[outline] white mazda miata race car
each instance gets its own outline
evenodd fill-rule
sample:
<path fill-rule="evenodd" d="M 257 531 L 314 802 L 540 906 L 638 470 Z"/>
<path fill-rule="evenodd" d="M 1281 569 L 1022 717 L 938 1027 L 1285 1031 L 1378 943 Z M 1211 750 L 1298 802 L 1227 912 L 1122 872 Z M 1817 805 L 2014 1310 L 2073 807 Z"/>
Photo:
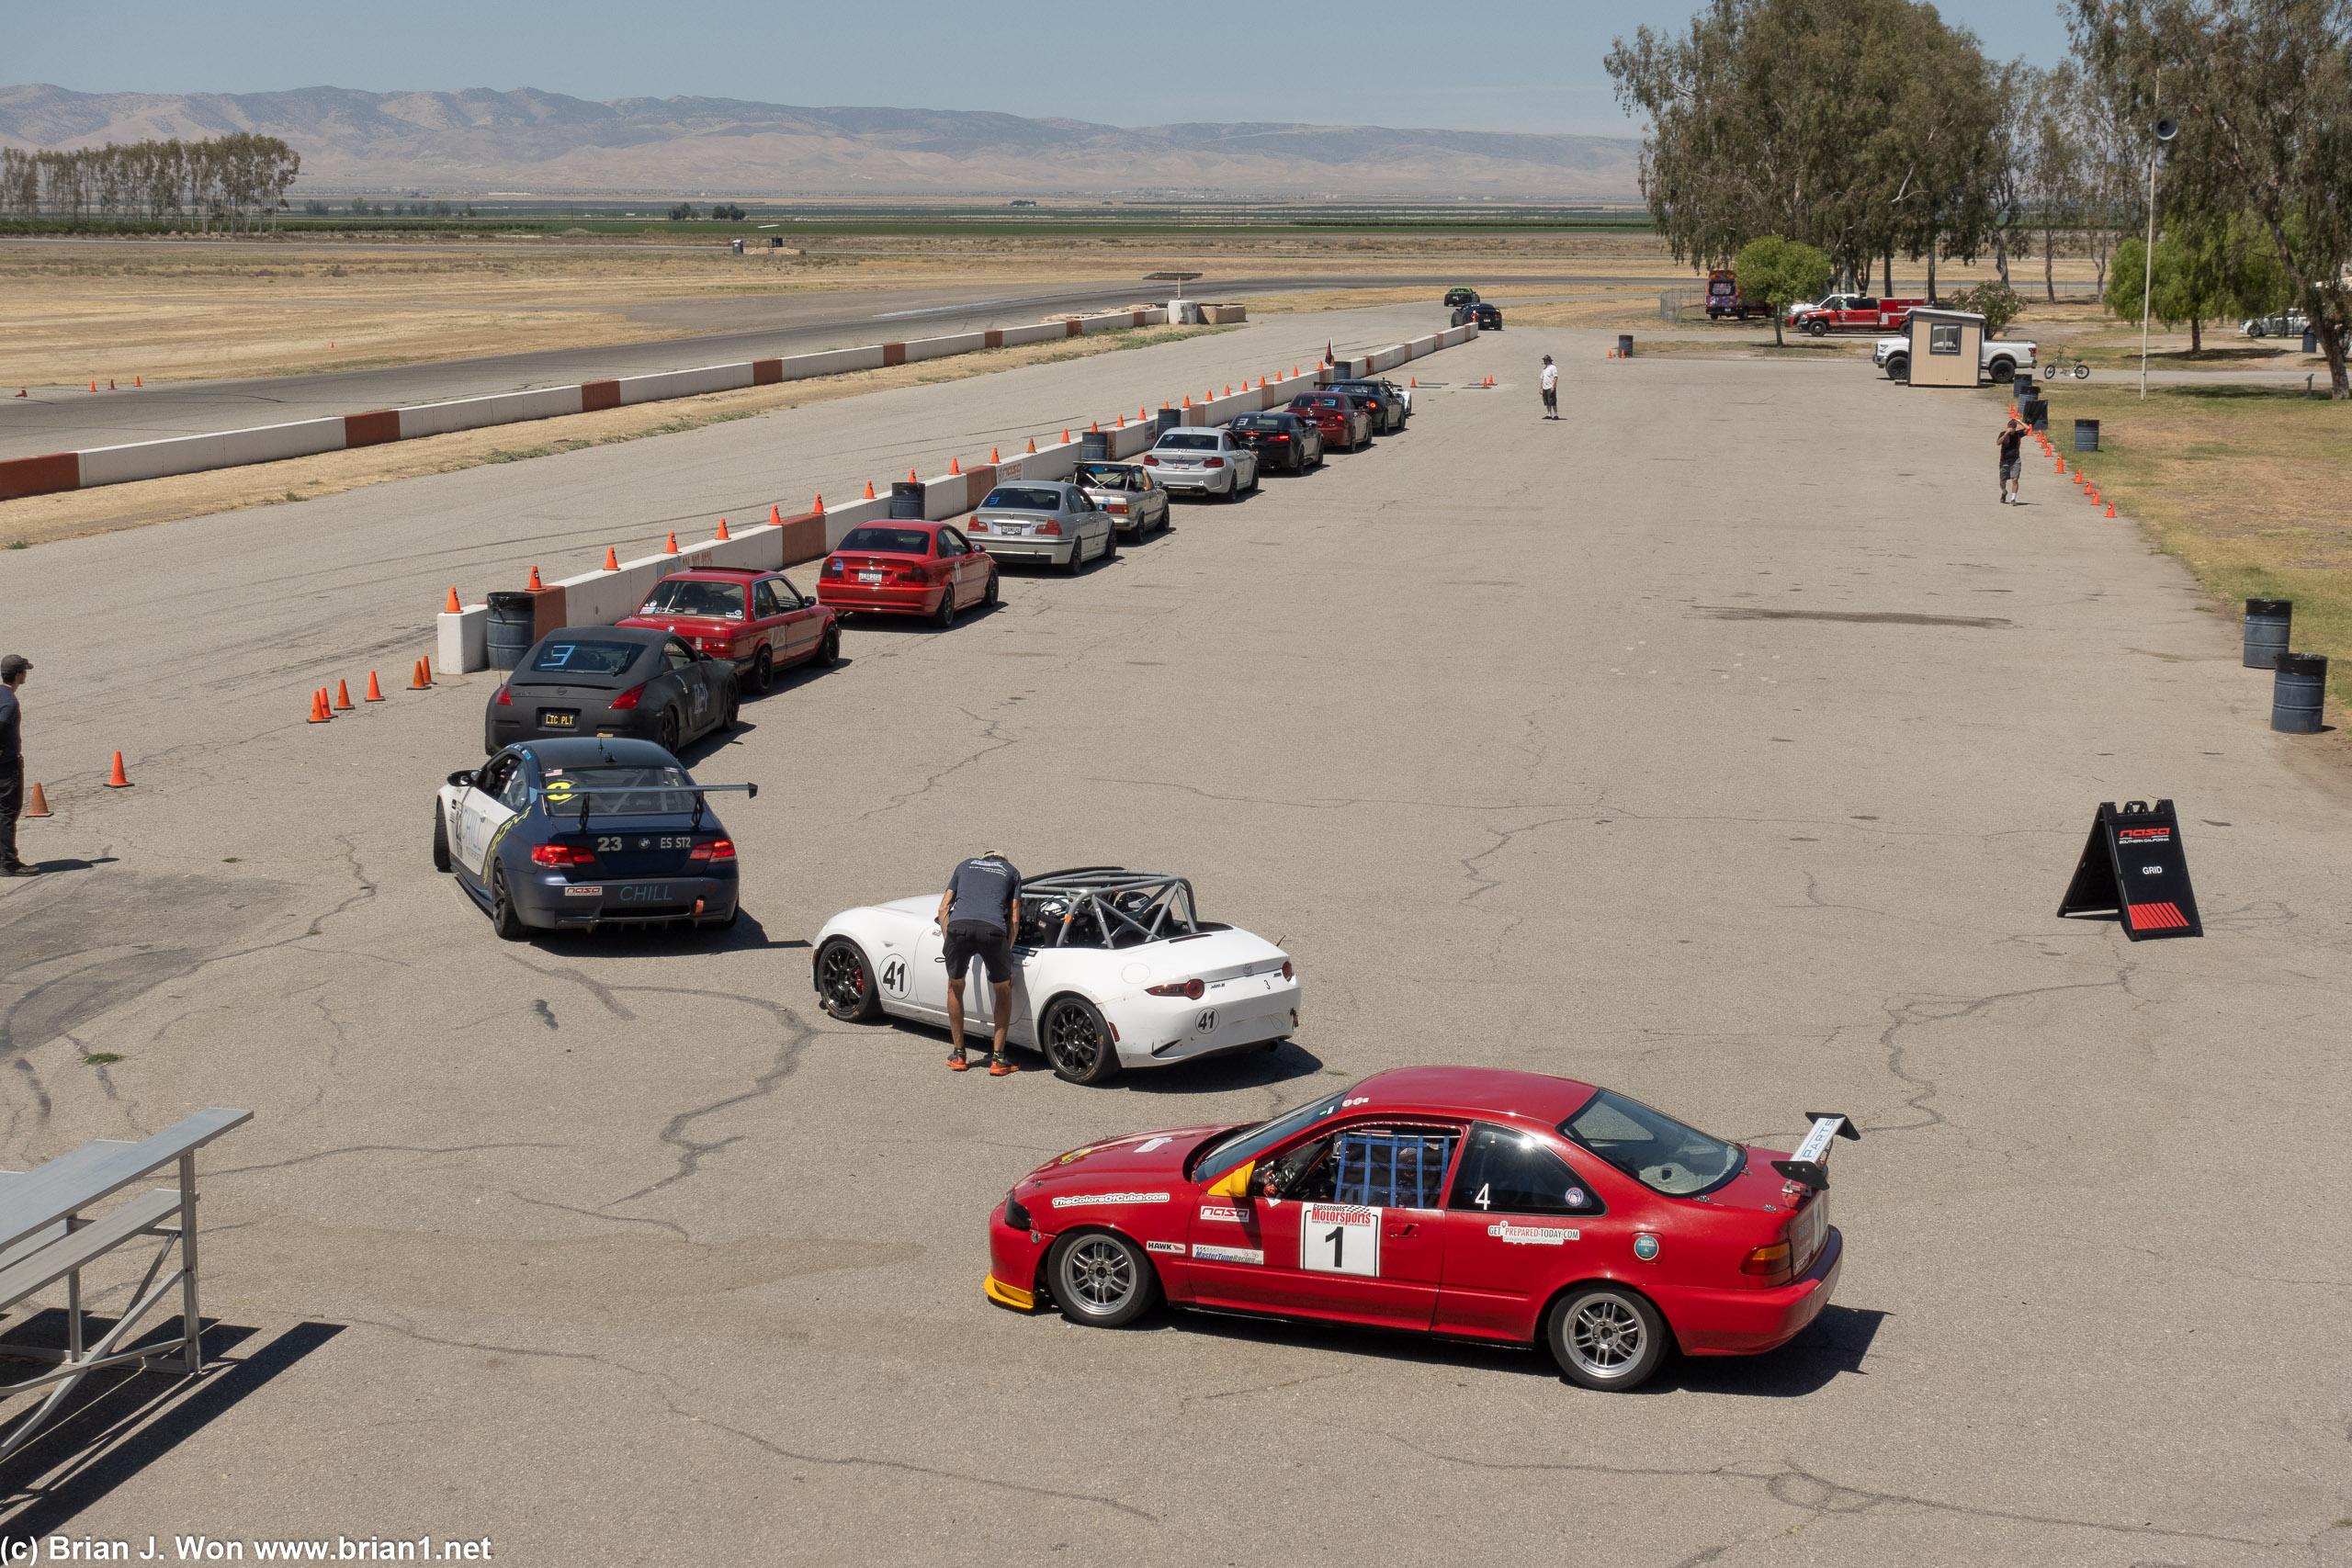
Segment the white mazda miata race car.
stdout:
<path fill-rule="evenodd" d="M 1015 938 L 1009 1042 L 1038 1049 L 1059 1077 L 1081 1084 L 1103 1084 L 1124 1067 L 1156 1066 L 1280 1042 L 1296 1028 L 1300 988 L 1291 959 L 1277 946 L 1242 930 L 1196 919 L 1191 885 L 1182 877 L 1110 867 L 1086 867 L 1028 880 L 1022 888 L 1023 926 Z M 812 979 L 824 1009 L 839 1020 L 869 1021 L 887 1014 L 946 1027 L 948 982 L 935 893 L 843 911 L 825 923 L 816 942 Z M 992 994 L 982 970 L 965 987 L 966 1027 L 983 1040 L 993 1026 Z"/>

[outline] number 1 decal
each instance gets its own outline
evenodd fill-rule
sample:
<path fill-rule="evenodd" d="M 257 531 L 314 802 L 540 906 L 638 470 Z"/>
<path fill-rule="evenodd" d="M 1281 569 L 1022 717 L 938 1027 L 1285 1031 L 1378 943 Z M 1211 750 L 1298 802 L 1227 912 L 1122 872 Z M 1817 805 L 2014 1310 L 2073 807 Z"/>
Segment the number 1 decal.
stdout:
<path fill-rule="evenodd" d="M 1377 1278 L 1381 1210 L 1338 1204 L 1310 1203 L 1302 1218 L 1300 1235 L 1300 1266 L 1303 1270 Z"/>

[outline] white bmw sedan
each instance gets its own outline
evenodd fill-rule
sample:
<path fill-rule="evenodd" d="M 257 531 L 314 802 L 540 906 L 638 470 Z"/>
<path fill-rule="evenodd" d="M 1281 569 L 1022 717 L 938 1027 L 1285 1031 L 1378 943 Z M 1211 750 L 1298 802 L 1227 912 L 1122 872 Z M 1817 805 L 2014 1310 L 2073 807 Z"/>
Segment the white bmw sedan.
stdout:
<path fill-rule="evenodd" d="M 1226 429 L 1177 428 L 1162 432 L 1156 446 L 1140 458 L 1159 486 L 1172 493 L 1191 492 L 1216 496 L 1229 502 L 1258 488 L 1259 460 L 1255 452 L 1236 443 Z"/>

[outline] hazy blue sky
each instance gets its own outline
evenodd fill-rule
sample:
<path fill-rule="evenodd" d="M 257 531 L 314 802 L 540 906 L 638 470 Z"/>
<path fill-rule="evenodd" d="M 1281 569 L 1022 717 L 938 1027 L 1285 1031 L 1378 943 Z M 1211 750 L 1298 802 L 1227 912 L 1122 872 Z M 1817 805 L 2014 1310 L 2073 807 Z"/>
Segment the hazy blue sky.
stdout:
<path fill-rule="evenodd" d="M 980 0 L 858 0 L 820 5 L 728 0 L 577 0 L 560 5 L 418 0 L 379 6 L 266 0 L 0 0 L 0 78 L 93 91 L 255 92 L 328 85 L 379 91 L 530 86 L 592 99 L 700 95 L 813 106 L 878 106 L 983 109 L 1134 126 L 1184 120 L 1282 120 L 1547 132 L 1629 133 L 1600 63 L 1613 37 L 1643 24 L 1679 29 L 1693 12 L 1693 0 L 1489 0 L 1476 6 L 1388 0 L 1282 0 L 1158 6 Z M 1994 56 L 2053 62 L 2066 42 L 2054 0 L 1952 0 L 1942 14 L 1975 30 Z"/>

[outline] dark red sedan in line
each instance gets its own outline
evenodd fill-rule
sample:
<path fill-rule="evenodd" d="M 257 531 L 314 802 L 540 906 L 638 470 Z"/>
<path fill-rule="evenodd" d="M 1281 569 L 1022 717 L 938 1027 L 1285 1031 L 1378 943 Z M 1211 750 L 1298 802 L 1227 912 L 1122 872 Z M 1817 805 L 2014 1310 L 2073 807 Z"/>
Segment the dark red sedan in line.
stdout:
<path fill-rule="evenodd" d="M 1842 1264 L 1842 1236 L 1828 1222 L 1825 1157 L 1832 1136 L 1858 1136 L 1842 1116 L 1816 1115 L 1794 1158 L 1713 1138 L 1622 1094 L 1570 1079 L 1496 1069 L 1429 1066 L 1387 1071 L 1264 1122 L 1147 1133 L 1076 1148 L 1026 1176 L 990 1214 L 989 1298 L 1027 1311 L 1049 1301 L 1075 1323 L 1118 1327 L 1155 1304 L 1346 1323 L 1549 1349 L 1568 1379 L 1594 1390 L 1627 1390 L 1648 1379 L 1668 1354 L 1734 1357 L 1771 1351 L 1793 1338 L 1828 1303 Z"/>
<path fill-rule="evenodd" d="M 1287 406 L 1287 411 L 1317 424 L 1326 448 L 1338 447 L 1352 452 L 1373 436 L 1373 416 L 1367 409 L 1347 394 L 1333 390 L 1298 394 Z"/>
<path fill-rule="evenodd" d="M 637 613 L 615 624 L 671 631 L 707 656 L 732 660 L 748 691 L 763 694 L 772 687 L 775 670 L 804 661 L 831 666 L 839 657 L 841 632 L 834 613 L 800 592 L 781 572 L 760 569 L 708 567 L 675 573 L 658 581 Z"/>
<path fill-rule="evenodd" d="M 824 561 L 818 576 L 818 598 L 823 605 L 839 612 L 899 614 L 928 617 L 943 628 L 953 624 L 959 611 L 975 604 L 992 605 L 998 602 L 999 587 L 995 564 L 955 526 L 942 522 L 896 521 L 858 525 L 849 531 Z"/>

